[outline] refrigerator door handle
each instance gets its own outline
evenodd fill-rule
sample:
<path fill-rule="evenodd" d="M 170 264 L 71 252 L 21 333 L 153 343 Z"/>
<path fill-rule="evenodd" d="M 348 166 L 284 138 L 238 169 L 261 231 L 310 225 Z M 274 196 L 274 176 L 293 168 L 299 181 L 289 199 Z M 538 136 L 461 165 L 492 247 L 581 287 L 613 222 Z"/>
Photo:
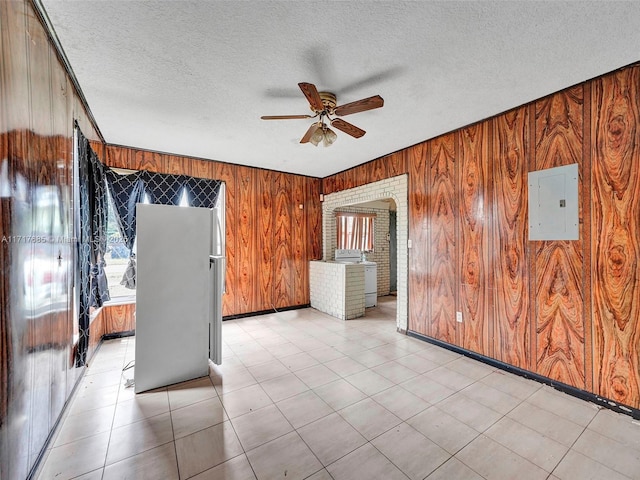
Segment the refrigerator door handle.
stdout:
<path fill-rule="evenodd" d="M 218 256 L 210 256 L 210 279 L 211 285 L 209 327 L 210 334 L 209 345 L 210 345 L 209 358 L 217 365 L 221 365 L 222 361 L 221 354 L 222 356 L 222 284 L 224 277 L 224 257 Z"/>

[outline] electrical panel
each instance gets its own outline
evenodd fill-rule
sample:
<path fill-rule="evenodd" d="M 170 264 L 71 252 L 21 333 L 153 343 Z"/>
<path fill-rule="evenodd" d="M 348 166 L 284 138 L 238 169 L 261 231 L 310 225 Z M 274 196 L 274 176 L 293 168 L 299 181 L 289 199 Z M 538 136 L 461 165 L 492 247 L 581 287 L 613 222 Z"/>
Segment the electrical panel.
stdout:
<path fill-rule="evenodd" d="M 528 173 L 529 230 L 529 240 L 575 240 L 579 239 L 578 170 L 578 164 L 568 165 Z"/>

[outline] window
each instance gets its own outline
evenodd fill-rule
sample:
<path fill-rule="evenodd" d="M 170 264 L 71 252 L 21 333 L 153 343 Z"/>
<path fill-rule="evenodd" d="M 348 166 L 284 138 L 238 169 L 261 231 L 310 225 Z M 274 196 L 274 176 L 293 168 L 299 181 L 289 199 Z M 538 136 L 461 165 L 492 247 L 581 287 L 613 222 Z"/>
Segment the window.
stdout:
<path fill-rule="evenodd" d="M 376 215 L 371 213 L 336 212 L 337 236 L 337 249 L 356 249 L 369 252 L 374 250 L 374 222 Z"/>

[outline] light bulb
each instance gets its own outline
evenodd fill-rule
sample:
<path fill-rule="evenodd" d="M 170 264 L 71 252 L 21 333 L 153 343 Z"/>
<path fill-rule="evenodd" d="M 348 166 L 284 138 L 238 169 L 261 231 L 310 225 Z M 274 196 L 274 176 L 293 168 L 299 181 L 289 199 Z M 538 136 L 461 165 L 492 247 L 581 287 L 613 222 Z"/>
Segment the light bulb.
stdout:
<path fill-rule="evenodd" d="M 323 140 L 324 136 L 323 129 L 321 128 L 317 128 L 312 135 L 309 140 L 314 146 L 318 146 L 319 143 Z"/>

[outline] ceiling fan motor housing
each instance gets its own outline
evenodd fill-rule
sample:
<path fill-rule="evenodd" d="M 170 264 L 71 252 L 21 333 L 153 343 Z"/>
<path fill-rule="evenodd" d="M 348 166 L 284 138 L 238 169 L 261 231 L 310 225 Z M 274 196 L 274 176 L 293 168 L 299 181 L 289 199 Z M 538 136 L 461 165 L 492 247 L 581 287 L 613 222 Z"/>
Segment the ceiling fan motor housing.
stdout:
<path fill-rule="evenodd" d="M 323 105 L 324 109 L 327 113 L 332 114 L 337 105 L 336 95 L 330 92 L 318 92 Z M 311 107 L 309 108 L 316 113 L 322 113 Z"/>

